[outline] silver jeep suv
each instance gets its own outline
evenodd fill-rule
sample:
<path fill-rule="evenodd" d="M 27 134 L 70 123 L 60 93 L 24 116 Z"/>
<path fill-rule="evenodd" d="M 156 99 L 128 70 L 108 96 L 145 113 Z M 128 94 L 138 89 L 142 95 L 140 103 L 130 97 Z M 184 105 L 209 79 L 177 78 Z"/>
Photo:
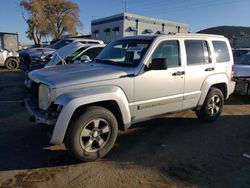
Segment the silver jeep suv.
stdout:
<path fill-rule="evenodd" d="M 35 122 L 50 125 L 55 125 L 50 143 L 59 144 L 65 143 L 66 147 L 73 157 L 83 161 L 92 161 L 104 156 L 110 151 L 116 140 L 119 129 L 127 130 L 132 124 L 169 113 L 187 110 L 191 109 L 195 111 L 199 119 L 209 122 L 213 122 L 220 116 L 224 102 L 234 90 L 235 84 L 231 79 L 233 72 L 233 58 L 231 48 L 227 39 L 221 36 L 194 34 L 177 34 L 175 35 L 137 36 L 124 38 L 109 43 L 93 62 L 82 64 L 61 65 L 55 67 L 42 69 L 30 72 L 29 77 L 32 81 L 32 97 L 26 99 L 25 103 Z"/>

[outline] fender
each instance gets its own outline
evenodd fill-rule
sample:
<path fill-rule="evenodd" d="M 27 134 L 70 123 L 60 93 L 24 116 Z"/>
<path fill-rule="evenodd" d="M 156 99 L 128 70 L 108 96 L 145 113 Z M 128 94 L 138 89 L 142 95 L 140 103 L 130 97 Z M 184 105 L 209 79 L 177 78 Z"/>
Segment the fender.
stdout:
<path fill-rule="evenodd" d="M 225 83 L 227 87 L 227 91 L 228 91 L 229 91 L 229 85 L 228 80 L 229 80 L 226 74 L 215 74 L 217 75 L 212 75 L 207 77 L 203 83 L 201 89 L 201 94 L 198 104 L 198 108 L 200 108 L 203 104 L 211 86 L 217 84 Z M 229 93 L 227 92 L 227 98 L 229 95 Z"/>
<path fill-rule="evenodd" d="M 52 137 L 50 142 L 54 144 L 62 144 L 71 118 L 77 108 L 84 105 L 99 102 L 105 101 L 112 100 L 116 101 L 121 111 L 123 122 L 126 128 L 130 127 L 131 121 L 131 116 L 129 108 L 128 100 L 122 89 L 116 86 L 103 86 L 101 87 L 96 87 L 83 89 L 79 91 L 75 92 L 67 93 L 60 96 L 58 98 L 55 102 L 55 104 L 62 105 L 63 107 L 61 112 L 57 120 L 55 127 L 53 131 Z"/>

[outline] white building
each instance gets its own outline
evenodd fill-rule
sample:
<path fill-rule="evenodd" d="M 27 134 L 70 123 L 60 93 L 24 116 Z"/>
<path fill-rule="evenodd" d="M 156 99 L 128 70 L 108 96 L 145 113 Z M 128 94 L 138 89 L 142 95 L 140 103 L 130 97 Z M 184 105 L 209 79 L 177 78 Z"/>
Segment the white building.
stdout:
<path fill-rule="evenodd" d="M 129 13 L 123 13 L 115 15 L 91 21 L 91 38 L 96 39 L 102 40 L 107 43 L 115 39 L 127 36 L 150 34 L 185 33 L 189 32 L 189 25 L 187 24 L 171 21 L 141 16 Z"/>

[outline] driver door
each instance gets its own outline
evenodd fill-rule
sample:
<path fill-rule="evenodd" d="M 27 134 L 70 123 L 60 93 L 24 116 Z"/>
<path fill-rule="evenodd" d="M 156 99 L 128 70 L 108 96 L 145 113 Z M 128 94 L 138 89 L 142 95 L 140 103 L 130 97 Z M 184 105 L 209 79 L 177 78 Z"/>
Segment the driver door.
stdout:
<path fill-rule="evenodd" d="M 146 70 L 141 74 L 135 78 L 134 101 L 134 120 L 140 120 L 145 118 L 176 111 L 182 110 L 183 99 L 184 83 L 184 68 L 181 62 L 180 53 L 180 40 L 169 40 L 160 42 L 151 56 L 150 61 L 156 58 L 162 58 L 167 59 L 167 69 L 163 70 Z"/>

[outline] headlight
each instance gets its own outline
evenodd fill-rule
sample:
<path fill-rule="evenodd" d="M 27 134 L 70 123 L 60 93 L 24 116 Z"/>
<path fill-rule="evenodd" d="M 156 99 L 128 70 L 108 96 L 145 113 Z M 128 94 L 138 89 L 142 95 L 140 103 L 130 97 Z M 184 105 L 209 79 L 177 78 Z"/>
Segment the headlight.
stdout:
<path fill-rule="evenodd" d="M 51 101 L 51 92 L 50 88 L 46 85 L 41 84 L 39 88 L 39 108 L 43 110 L 47 110 L 50 105 Z"/>

